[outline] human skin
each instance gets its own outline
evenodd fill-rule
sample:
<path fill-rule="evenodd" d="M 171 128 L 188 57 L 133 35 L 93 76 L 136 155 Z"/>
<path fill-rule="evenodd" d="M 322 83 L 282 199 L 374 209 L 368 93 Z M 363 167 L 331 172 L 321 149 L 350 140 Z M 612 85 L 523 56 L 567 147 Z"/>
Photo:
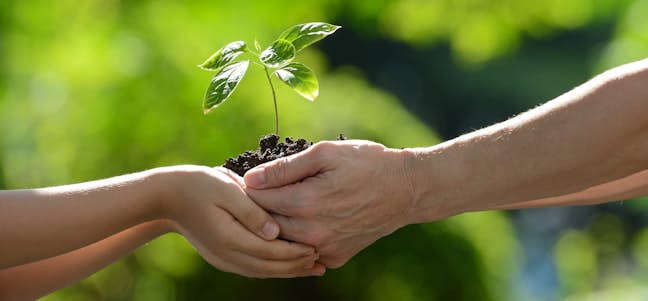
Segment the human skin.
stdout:
<path fill-rule="evenodd" d="M 0 300 L 33 300 L 63 287 L 73 284 L 130 253 L 143 244 L 159 236 L 169 232 L 173 227 L 172 222 L 167 220 L 155 220 L 135 226 L 95 243 L 67 253 L 38 261 L 0 270 Z"/>
<path fill-rule="evenodd" d="M 393 149 L 368 141 L 321 142 L 301 153 L 262 165 L 248 172 L 244 177 L 247 195 L 274 214 L 281 227 L 281 237 L 316 246 L 320 254 L 320 262 L 333 268 L 341 266 L 358 252 L 376 240 L 408 224 L 429 222 L 470 211 L 592 204 L 614 201 L 648 194 L 648 59 L 609 70 L 580 86 L 543 105 L 505 121 L 431 147 L 400 149 Z"/>
<path fill-rule="evenodd" d="M 186 237 L 206 261 L 221 270 L 251 277 L 292 277 L 324 274 L 324 267 L 315 263 L 318 255 L 311 246 L 276 239 L 278 229 L 272 217 L 248 198 L 228 170 L 198 166 L 175 166 L 155 169 L 138 173 L 85 183 L 40 189 L 0 191 L 0 290 L 3 300 L 11 299 L 12 293 L 21 294 L 17 288 L 28 288 L 36 292 L 47 292 L 81 279 L 133 250 L 142 244 L 164 233 L 176 232 Z M 28 276 L 36 274 L 41 281 L 35 281 Z"/>
<path fill-rule="evenodd" d="M 572 205 L 593 205 L 612 201 L 629 199 L 635 197 L 648 195 L 648 169 L 626 177 L 591 187 L 578 192 L 569 194 L 535 200 L 502 205 L 493 209 L 517 209 L 538 208 L 551 206 Z"/>

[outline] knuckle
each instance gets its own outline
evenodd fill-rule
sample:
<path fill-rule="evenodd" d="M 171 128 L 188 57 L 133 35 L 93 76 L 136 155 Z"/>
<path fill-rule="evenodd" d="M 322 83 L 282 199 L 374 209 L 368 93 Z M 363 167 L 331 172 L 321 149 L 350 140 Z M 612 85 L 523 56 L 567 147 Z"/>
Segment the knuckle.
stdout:
<path fill-rule="evenodd" d="M 252 207 L 250 207 L 243 211 L 242 217 L 243 219 L 241 222 L 250 226 L 255 227 L 263 227 L 264 223 L 265 223 L 266 217 L 262 210 L 257 210 L 259 209 Z"/>
<path fill-rule="evenodd" d="M 274 161 L 271 168 L 266 169 L 267 177 L 270 179 L 281 179 L 281 176 L 286 174 L 286 158 L 279 158 Z"/>
<path fill-rule="evenodd" d="M 321 157 L 329 155 L 334 149 L 335 144 L 333 142 L 329 141 L 322 141 L 317 143 L 312 146 L 311 154 L 317 157 Z"/>

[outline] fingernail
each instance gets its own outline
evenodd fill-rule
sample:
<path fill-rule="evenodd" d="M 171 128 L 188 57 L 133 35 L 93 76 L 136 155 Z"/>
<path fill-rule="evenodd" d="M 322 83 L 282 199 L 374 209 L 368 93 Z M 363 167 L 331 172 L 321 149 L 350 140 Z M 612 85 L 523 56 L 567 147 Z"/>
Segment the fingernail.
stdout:
<path fill-rule="evenodd" d="M 320 267 L 314 271 L 312 275 L 315 276 L 323 276 L 325 274 L 326 270 L 325 268 L 321 267 Z"/>
<path fill-rule="evenodd" d="M 253 169 L 248 172 L 245 176 L 244 178 L 246 185 L 255 188 L 261 188 L 266 183 L 265 170 L 264 168 L 256 168 L 258 169 Z"/>
<path fill-rule="evenodd" d="M 269 240 L 276 238 L 279 233 L 279 229 L 277 225 L 274 223 L 270 221 L 266 222 L 262 230 L 263 237 Z"/>

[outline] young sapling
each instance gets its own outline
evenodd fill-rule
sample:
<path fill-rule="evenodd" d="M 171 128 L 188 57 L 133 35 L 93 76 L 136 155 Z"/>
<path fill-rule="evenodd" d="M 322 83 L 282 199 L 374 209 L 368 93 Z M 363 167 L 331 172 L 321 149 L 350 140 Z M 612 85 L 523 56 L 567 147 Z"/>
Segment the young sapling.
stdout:
<path fill-rule="evenodd" d="M 217 51 L 198 67 L 210 71 L 216 71 L 216 75 L 212 79 L 205 94 L 203 104 L 203 110 L 206 115 L 230 97 L 246 73 L 250 64 L 250 59 L 236 61 L 241 54 L 250 54 L 253 65 L 258 65 L 263 69 L 272 93 L 275 117 L 275 135 L 266 135 L 259 141 L 259 149 L 255 151 L 247 151 L 235 158 L 229 158 L 223 166 L 242 176 L 250 169 L 257 165 L 302 151 L 309 147 L 313 144 L 301 138 L 296 140 L 286 137 L 284 142 L 279 142 L 279 118 L 276 93 L 271 74 L 287 85 L 307 100 L 313 101 L 319 96 L 319 86 L 318 81 L 313 71 L 302 63 L 293 61 L 297 53 L 312 44 L 334 33 L 340 26 L 319 22 L 308 23 L 295 25 L 285 30 L 277 39 L 264 49 L 259 44 L 255 39 L 254 43 L 256 51 L 249 49 L 244 41 L 237 41 L 229 43 Z"/>
<path fill-rule="evenodd" d="M 218 72 L 212 79 L 204 96 L 203 109 L 206 115 L 230 97 L 245 75 L 250 64 L 250 60 L 235 61 L 240 55 L 246 53 L 252 55 L 253 63 L 262 67 L 264 71 L 273 96 L 275 119 L 275 134 L 279 136 L 279 118 L 275 88 L 272 82 L 271 73 L 307 100 L 313 101 L 319 96 L 319 86 L 318 81 L 313 71 L 302 63 L 293 61 L 297 53 L 312 44 L 334 33 L 340 26 L 319 22 L 312 22 L 292 26 L 280 34 L 278 38 L 261 52 L 262 48 L 256 40 L 254 41 L 256 52 L 248 48 L 244 41 L 231 42 L 220 49 L 198 66 L 205 70 Z"/>

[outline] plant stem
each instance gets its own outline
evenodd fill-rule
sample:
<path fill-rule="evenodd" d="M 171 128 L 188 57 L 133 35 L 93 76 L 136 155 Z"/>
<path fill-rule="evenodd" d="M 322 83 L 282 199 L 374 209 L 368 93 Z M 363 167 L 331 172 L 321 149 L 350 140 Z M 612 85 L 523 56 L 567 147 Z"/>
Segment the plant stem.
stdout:
<path fill-rule="evenodd" d="M 264 66 L 264 70 L 268 81 L 271 88 L 273 98 L 275 115 L 275 134 L 279 136 L 278 112 L 276 96 L 276 93 L 268 71 L 268 67 Z"/>

